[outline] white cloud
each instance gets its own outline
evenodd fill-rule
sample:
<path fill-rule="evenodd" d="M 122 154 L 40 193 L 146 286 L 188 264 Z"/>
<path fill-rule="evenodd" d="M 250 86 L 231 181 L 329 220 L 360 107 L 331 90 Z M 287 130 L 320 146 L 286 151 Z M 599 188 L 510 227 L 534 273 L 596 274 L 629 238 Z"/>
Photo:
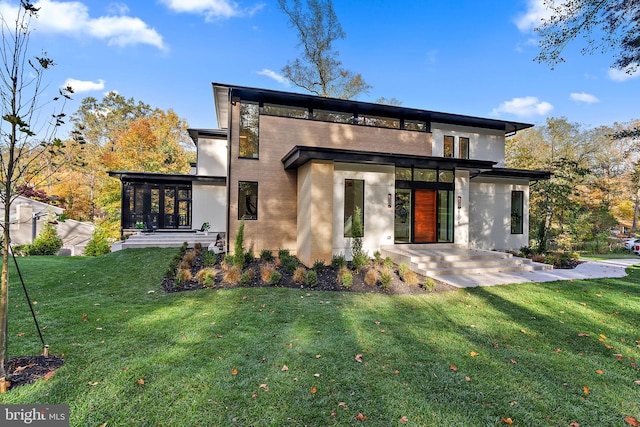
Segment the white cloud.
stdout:
<path fill-rule="evenodd" d="M 83 81 L 71 78 L 68 78 L 63 85 L 63 87 L 71 86 L 74 92 L 75 93 L 79 93 L 99 90 L 103 90 L 105 86 L 105 81 L 99 78 L 97 82 L 89 81 Z"/>
<path fill-rule="evenodd" d="M 613 68 L 608 69 L 608 77 L 612 80 L 618 82 L 623 82 L 627 80 L 636 78 L 640 76 L 640 71 L 636 70 L 631 72 L 630 73 L 628 67 L 622 70 Z"/>
<path fill-rule="evenodd" d="M 53 0 L 41 0 L 33 5 L 40 9 L 37 20 L 32 20 L 32 27 L 47 33 L 57 33 L 82 37 L 88 36 L 107 41 L 108 45 L 125 46 L 139 44 L 148 44 L 163 50 L 166 48 L 161 35 L 154 29 L 149 27 L 145 22 L 138 18 L 127 16 L 107 16 L 96 18 L 90 18 L 88 8 L 84 3 L 77 1 L 60 2 Z M 0 13 L 4 16 L 16 16 L 17 7 L 4 1 L 0 0 Z M 121 14 L 128 11 L 127 7 L 118 3 L 112 5 L 111 10 Z"/>
<path fill-rule="evenodd" d="M 257 74 L 265 76 L 270 78 L 285 86 L 289 86 L 289 82 L 287 78 L 280 74 L 274 71 L 265 68 L 260 71 L 257 72 Z"/>
<path fill-rule="evenodd" d="M 513 98 L 512 100 L 503 102 L 501 105 L 493 110 L 492 114 L 498 116 L 503 113 L 512 114 L 521 117 L 528 117 L 538 115 L 545 115 L 553 109 L 553 105 L 545 101 L 541 101 L 536 97 L 528 96 L 521 98 Z"/>
<path fill-rule="evenodd" d="M 552 11 L 544 5 L 544 0 L 528 0 L 528 3 L 526 12 L 515 20 L 515 23 L 519 30 L 523 32 L 527 32 L 542 24 L 542 19 L 548 18 L 552 15 Z"/>
<path fill-rule="evenodd" d="M 596 96 L 582 92 L 583 93 L 572 93 L 570 94 L 570 98 L 575 101 L 583 103 L 591 104 L 600 102 L 600 101 Z"/>
<path fill-rule="evenodd" d="M 241 9 L 237 3 L 231 0 L 161 0 L 167 7 L 176 12 L 181 13 L 187 13 L 200 14 L 204 15 L 206 21 L 211 21 L 217 18 L 228 18 L 246 15 L 252 15 L 256 12 L 264 7 L 264 4 L 260 3 L 250 9 Z"/>

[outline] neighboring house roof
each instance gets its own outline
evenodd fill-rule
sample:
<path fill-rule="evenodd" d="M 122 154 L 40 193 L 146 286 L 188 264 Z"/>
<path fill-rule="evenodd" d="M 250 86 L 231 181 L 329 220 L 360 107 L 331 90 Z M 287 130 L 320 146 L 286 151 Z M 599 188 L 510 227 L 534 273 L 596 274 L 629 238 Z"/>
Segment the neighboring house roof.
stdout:
<path fill-rule="evenodd" d="M 218 126 L 224 129 L 228 128 L 229 118 L 229 101 L 235 97 L 251 101 L 260 101 L 291 106 L 298 106 L 362 114 L 368 114 L 386 117 L 400 117 L 412 120 L 422 120 L 428 123 L 439 123 L 499 130 L 509 133 L 513 133 L 533 126 L 532 124 L 485 118 L 426 110 L 349 100 L 323 97 L 312 95 L 222 84 L 212 82 Z"/>
<path fill-rule="evenodd" d="M 13 199 L 11 204 L 13 208 L 19 204 L 26 203 L 32 205 L 34 212 L 52 212 L 59 215 L 64 213 L 64 209 L 60 207 L 45 203 L 37 200 L 22 196 L 18 195 Z"/>
<path fill-rule="evenodd" d="M 173 182 L 177 183 L 184 182 L 204 182 L 221 185 L 226 185 L 226 177 L 204 176 L 200 175 L 180 174 L 155 173 L 141 172 L 114 171 L 108 171 L 109 176 L 116 177 L 125 182 Z"/>

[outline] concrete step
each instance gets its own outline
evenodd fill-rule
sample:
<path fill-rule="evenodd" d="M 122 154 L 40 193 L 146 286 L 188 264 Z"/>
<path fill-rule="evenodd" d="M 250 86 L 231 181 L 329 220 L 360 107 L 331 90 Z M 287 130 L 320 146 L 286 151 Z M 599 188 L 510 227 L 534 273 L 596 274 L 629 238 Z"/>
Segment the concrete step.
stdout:
<path fill-rule="evenodd" d="M 447 244 L 438 244 L 434 245 L 401 245 L 385 246 L 380 250 L 384 257 L 389 257 L 397 264 L 407 264 L 409 268 L 419 274 L 431 277 L 446 275 L 457 275 L 499 272 L 526 272 L 544 269 L 552 269 L 550 265 L 535 263 L 525 258 L 515 257 L 509 253 L 467 248 L 462 246 Z"/>
<path fill-rule="evenodd" d="M 209 232 L 208 234 L 187 231 L 185 232 L 158 232 L 134 234 L 130 235 L 126 240 L 115 242 L 112 246 L 112 251 L 114 251 L 131 248 L 135 248 L 158 247 L 162 248 L 175 247 L 181 247 L 186 241 L 189 248 L 193 247 L 196 243 L 200 243 L 205 248 L 212 244 L 216 243 L 218 234 L 224 240 L 224 233 Z"/>

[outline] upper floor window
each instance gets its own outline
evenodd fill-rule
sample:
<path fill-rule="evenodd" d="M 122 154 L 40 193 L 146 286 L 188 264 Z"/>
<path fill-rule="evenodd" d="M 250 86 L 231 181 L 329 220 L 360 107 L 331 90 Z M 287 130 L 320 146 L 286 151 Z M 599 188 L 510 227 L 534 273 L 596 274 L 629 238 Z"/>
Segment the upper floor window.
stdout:
<path fill-rule="evenodd" d="M 313 119 L 315 120 L 339 123 L 349 124 L 353 124 L 354 115 L 352 113 L 348 113 L 315 109 L 313 111 Z"/>
<path fill-rule="evenodd" d="M 469 138 L 467 137 L 459 137 L 459 158 L 464 159 L 469 159 Z"/>
<path fill-rule="evenodd" d="M 240 107 L 240 120 L 239 143 L 239 158 L 252 158 L 257 159 L 259 156 L 259 103 L 249 102 L 242 101 Z"/>
<path fill-rule="evenodd" d="M 398 129 L 400 128 L 400 120 L 393 118 L 381 117 L 369 115 L 358 115 L 357 120 L 357 124 L 375 127 L 380 127 Z"/>
<path fill-rule="evenodd" d="M 524 192 L 522 191 L 512 191 L 511 198 L 511 234 L 523 234 Z"/>
<path fill-rule="evenodd" d="M 289 106 L 270 104 L 264 104 L 263 109 L 263 113 L 267 115 L 272 115 L 284 117 L 308 119 L 308 108 Z"/>
<path fill-rule="evenodd" d="M 258 220 L 258 183 L 256 182 L 240 181 L 238 189 L 238 220 Z"/>
<path fill-rule="evenodd" d="M 418 131 L 424 132 L 427 130 L 427 126 L 426 122 L 422 121 L 410 120 L 405 120 L 404 123 L 404 128 L 405 130 Z"/>
<path fill-rule="evenodd" d="M 454 152 L 454 136 L 444 136 L 444 138 L 443 157 L 449 158 L 453 158 Z"/>

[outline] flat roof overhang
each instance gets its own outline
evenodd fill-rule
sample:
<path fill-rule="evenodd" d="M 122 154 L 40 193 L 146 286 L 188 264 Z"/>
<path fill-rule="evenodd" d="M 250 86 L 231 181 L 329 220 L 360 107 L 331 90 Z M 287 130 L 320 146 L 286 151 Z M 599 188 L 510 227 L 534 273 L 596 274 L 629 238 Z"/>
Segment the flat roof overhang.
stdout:
<path fill-rule="evenodd" d="M 192 140 L 197 147 L 198 140 L 200 137 L 212 139 L 227 139 L 228 133 L 228 129 L 204 129 L 189 128 L 187 131 Z"/>
<path fill-rule="evenodd" d="M 429 123 L 439 123 L 489 129 L 500 130 L 508 134 L 532 127 L 532 124 L 495 119 L 456 114 L 398 106 L 393 106 L 352 100 L 324 97 L 308 94 L 288 92 L 216 83 L 212 83 L 218 126 L 222 128 L 228 128 L 229 112 L 229 102 L 236 97 L 249 101 L 253 101 L 334 111 L 349 112 L 356 114 L 368 114 L 385 117 L 404 117 L 405 119 L 425 121 Z"/>
<path fill-rule="evenodd" d="M 109 171 L 108 172 L 109 176 L 118 178 L 123 182 L 136 182 L 159 183 L 178 183 L 199 182 L 222 186 L 226 185 L 226 177 L 205 176 L 182 174 L 149 173 L 145 172 Z"/>
<path fill-rule="evenodd" d="M 490 161 L 448 158 L 428 156 L 419 156 L 389 153 L 327 148 L 321 147 L 295 146 L 281 160 L 286 170 L 294 170 L 311 160 L 328 160 L 346 163 L 363 163 L 385 165 L 394 165 L 400 167 L 412 167 L 458 169 L 480 172 L 493 169 L 496 162 Z"/>
<path fill-rule="evenodd" d="M 512 169 L 510 168 L 494 168 L 489 171 L 483 171 L 476 176 L 481 177 L 503 178 L 520 179 L 526 179 L 530 181 L 549 180 L 552 175 L 550 171 L 538 170 Z"/>

